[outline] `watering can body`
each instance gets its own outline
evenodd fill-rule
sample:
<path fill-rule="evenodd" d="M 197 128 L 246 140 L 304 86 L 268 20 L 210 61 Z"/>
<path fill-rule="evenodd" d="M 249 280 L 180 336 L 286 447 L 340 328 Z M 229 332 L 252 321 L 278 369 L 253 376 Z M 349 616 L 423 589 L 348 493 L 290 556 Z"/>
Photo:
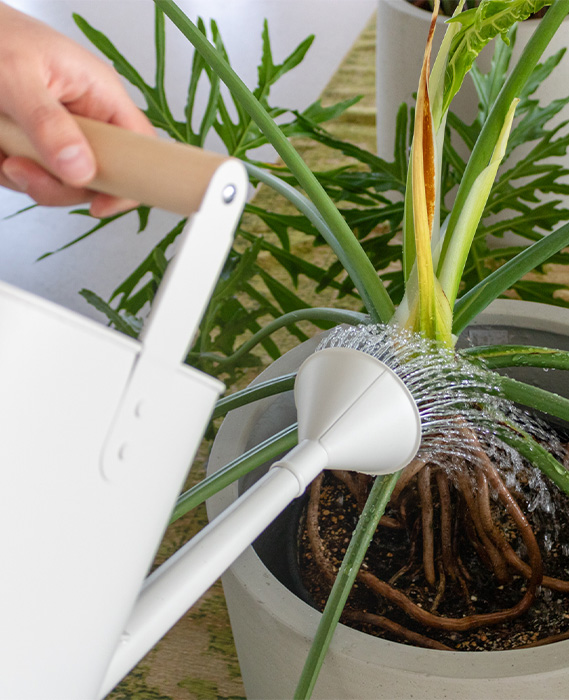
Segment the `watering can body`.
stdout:
<path fill-rule="evenodd" d="M 95 150 L 99 167 L 97 189 L 190 215 L 139 339 L 131 338 L 9 285 L 0 284 L 0 547 L 3 563 L 0 579 L 0 698 L 14 700 L 87 700 L 101 697 L 104 676 L 115 653 L 128 641 L 125 629 L 218 396 L 224 388 L 220 382 L 183 363 L 229 250 L 247 193 L 247 176 L 241 163 L 188 147 L 133 135 L 118 128 L 82 120 L 81 124 Z M 0 147 L 4 152 L 35 157 L 15 126 L 0 115 Z M 115 683 L 138 659 L 121 669 Z"/>
<path fill-rule="evenodd" d="M 173 504 L 221 388 L 220 383 L 190 368 L 156 369 L 160 379 L 141 397 L 133 418 L 145 425 L 134 443 L 126 433 L 115 443 L 112 429 L 140 354 L 139 343 L 4 285 L 0 290 L 0 384 L 2 388 L 0 458 L 0 538 L 4 572 L 1 580 L 0 698 L 59 700 L 95 697 L 165 527 Z"/>

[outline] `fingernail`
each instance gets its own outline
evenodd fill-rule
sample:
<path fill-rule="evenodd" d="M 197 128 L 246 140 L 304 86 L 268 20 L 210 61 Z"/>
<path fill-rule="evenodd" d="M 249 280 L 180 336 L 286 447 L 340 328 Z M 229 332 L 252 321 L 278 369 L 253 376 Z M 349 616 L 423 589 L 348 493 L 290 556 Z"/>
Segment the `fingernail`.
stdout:
<path fill-rule="evenodd" d="M 77 145 L 71 145 L 62 149 L 57 156 L 58 172 L 62 178 L 70 183 L 79 185 L 87 183 L 95 174 L 95 166 L 92 158 L 88 152 L 81 146 Z"/>
<path fill-rule="evenodd" d="M 3 173 L 18 190 L 22 192 L 26 192 L 29 186 L 28 179 L 25 174 L 18 170 L 13 170 L 6 164 L 3 169 Z"/>

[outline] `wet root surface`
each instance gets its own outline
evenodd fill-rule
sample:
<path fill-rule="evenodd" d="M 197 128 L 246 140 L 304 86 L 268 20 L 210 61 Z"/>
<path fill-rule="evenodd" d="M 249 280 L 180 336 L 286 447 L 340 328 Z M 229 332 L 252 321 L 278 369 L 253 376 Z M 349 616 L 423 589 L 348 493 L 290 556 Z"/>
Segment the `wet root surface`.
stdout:
<path fill-rule="evenodd" d="M 440 469 L 421 464 L 393 498 L 371 544 L 341 621 L 362 631 L 394 641 L 434 648 L 464 651 L 512 649 L 549 643 L 569 637 L 569 519 L 567 497 L 556 491 L 554 535 L 546 514 L 538 510 L 526 512 L 532 497 L 531 470 L 519 477 L 513 495 L 505 489 L 528 520 L 526 529 L 511 505 L 505 508 L 505 493 L 489 471 L 487 479 L 479 468 L 474 474 L 460 468 L 452 477 Z M 349 473 L 327 473 L 313 484 L 311 496 L 300 528 L 299 551 L 300 574 L 307 598 L 322 611 L 362 507 L 369 484 L 369 478 Z"/>

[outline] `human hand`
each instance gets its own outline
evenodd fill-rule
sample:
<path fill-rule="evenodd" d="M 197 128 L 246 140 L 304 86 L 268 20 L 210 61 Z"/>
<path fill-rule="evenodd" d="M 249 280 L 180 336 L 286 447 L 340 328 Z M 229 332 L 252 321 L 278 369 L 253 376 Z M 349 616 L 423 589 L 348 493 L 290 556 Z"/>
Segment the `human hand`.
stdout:
<path fill-rule="evenodd" d="M 32 18 L 0 2 L 0 112 L 7 115 L 25 131 L 54 176 L 32 161 L 18 157 L 8 157 L 0 152 L 0 185 L 25 192 L 39 204 L 51 206 L 65 206 L 91 201 L 91 215 L 105 217 L 133 207 L 138 203 L 90 191 L 88 187 L 96 172 L 96 161 L 89 144 L 70 113 L 114 124 L 142 134 L 154 135 L 153 127 L 127 94 L 114 70 L 70 39 Z"/>

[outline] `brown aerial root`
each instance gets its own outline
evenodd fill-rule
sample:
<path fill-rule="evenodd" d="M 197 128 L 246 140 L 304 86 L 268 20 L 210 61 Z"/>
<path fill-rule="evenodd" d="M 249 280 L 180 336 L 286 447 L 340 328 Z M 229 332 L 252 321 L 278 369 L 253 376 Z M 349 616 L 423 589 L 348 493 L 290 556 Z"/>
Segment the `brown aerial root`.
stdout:
<path fill-rule="evenodd" d="M 470 446 L 472 461 L 454 457 L 451 475 L 441 464 L 437 454 L 423 455 L 415 460 L 402 472 L 390 502 L 392 511 L 381 519 L 380 524 L 389 528 L 406 528 L 409 534 L 409 558 L 387 583 L 363 566 L 356 579 L 379 597 L 400 608 L 404 614 L 427 628 L 457 632 L 464 632 L 481 627 L 503 624 L 520 616 L 531 607 L 540 586 L 569 594 L 569 582 L 544 576 L 541 553 L 534 531 L 515 498 L 503 481 L 496 467 L 472 430 L 465 424 L 460 427 L 463 438 Z M 501 584 L 511 581 L 514 572 L 528 580 L 516 604 L 506 609 L 476 613 L 469 592 L 469 583 L 472 579 L 460 556 L 459 543 L 464 538 L 470 541 L 481 561 Z M 338 571 L 319 532 L 319 510 L 323 479 L 322 475 L 312 483 L 306 519 L 307 534 L 316 567 L 331 585 L 335 580 Z M 344 612 L 343 618 L 386 630 L 391 634 L 418 646 L 440 649 L 450 648 L 372 612 Z M 436 590 L 430 610 L 413 601 L 408 591 L 395 588 L 395 581 L 417 568 L 412 578 L 420 571 L 429 585 Z M 449 587 L 449 579 L 459 586 L 465 601 L 467 614 L 462 617 L 447 617 L 438 613 Z M 349 472 L 335 472 L 355 500 L 360 512 L 369 489 L 369 481 Z M 508 530 L 514 528 L 527 553 L 522 560 L 514 550 L 496 517 L 496 506 L 507 512 Z M 536 646 L 569 637 L 569 632 L 530 643 L 525 646 Z M 410 520 L 411 504 L 419 506 L 420 515 Z"/>
<path fill-rule="evenodd" d="M 518 556 L 499 530 L 495 525 L 492 519 L 489 504 L 484 503 L 484 517 L 485 525 L 490 536 L 512 568 L 516 570 L 530 580 L 532 573 L 532 568 Z M 485 469 L 487 475 L 489 470 L 492 475 L 491 483 L 498 493 L 501 499 L 511 501 L 517 506 L 515 500 L 503 482 L 496 469 L 489 459 Z M 549 576 L 543 575 L 541 585 L 544 587 L 558 592 L 569 593 L 569 582 Z M 531 530 L 531 526 L 526 522 L 526 527 Z M 524 514 L 519 511 L 522 518 L 525 520 Z M 517 519 L 515 523 L 519 526 Z M 535 547 L 539 548 L 536 542 Z"/>
<path fill-rule="evenodd" d="M 442 601 L 446 588 L 446 576 L 443 565 L 441 561 L 439 561 L 439 582 L 437 588 L 437 592 L 435 598 L 431 607 L 431 613 L 436 613 L 440 603 Z"/>
<path fill-rule="evenodd" d="M 425 610 L 410 600 L 408 596 L 381 580 L 373 574 L 367 571 L 361 570 L 358 575 L 358 579 L 377 595 L 386 599 L 400 608 L 406 614 L 424 626 L 443 630 L 464 632 L 477 627 L 495 625 L 514 619 L 524 613 L 531 604 L 534 598 L 535 591 L 530 591 L 529 587 L 521 600 L 513 607 L 496 612 L 470 615 L 460 618 L 453 618 L 440 616 Z"/>
<path fill-rule="evenodd" d="M 500 552 L 494 545 L 485 528 L 480 515 L 480 509 L 477 498 L 474 493 L 470 479 L 466 469 L 458 470 L 457 479 L 461 494 L 466 504 L 473 526 L 481 546 L 476 546 L 476 539 L 471 540 L 475 546 L 482 561 L 486 559 L 489 563 L 499 583 L 504 584 L 510 580 L 510 576 L 506 562 Z"/>
<path fill-rule="evenodd" d="M 336 470 L 333 472 L 335 477 L 345 484 L 349 491 L 356 501 L 359 510 L 362 511 L 367 499 L 367 478 L 363 475 L 344 470 Z"/>
<path fill-rule="evenodd" d="M 520 507 L 504 483 L 494 465 L 474 435 L 472 439 L 476 441 L 478 462 L 485 475 L 478 475 L 479 483 L 484 488 L 485 478 L 493 488 L 519 531 L 528 553 L 529 565 L 524 564 L 528 586 L 526 595 L 530 593 L 534 596 L 538 586 L 543 583 L 543 564 L 540 549 L 531 526 L 525 517 Z M 511 547 L 499 532 L 492 520 L 489 503 L 489 499 L 484 498 L 480 501 L 482 512 L 483 523 L 493 541 L 510 564 L 521 562 Z"/>
<path fill-rule="evenodd" d="M 352 496 L 355 500 L 360 513 L 363 509 L 367 500 L 369 489 L 369 476 L 344 470 L 334 470 L 333 473 L 336 478 L 345 485 Z M 395 518 L 383 515 L 380 520 L 379 524 L 390 529 L 403 529 L 405 525 Z"/>
<path fill-rule="evenodd" d="M 396 519 L 385 515 L 380 518 L 379 525 L 386 527 L 390 529 L 396 529 L 400 530 L 404 528 L 404 525 Z"/>
<path fill-rule="evenodd" d="M 415 557 L 417 546 L 417 542 L 419 525 L 419 521 L 417 520 L 411 534 L 410 545 L 410 553 L 408 562 L 399 569 L 389 580 L 389 584 L 392 585 L 402 576 L 410 571 L 415 564 Z"/>
<path fill-rule="evenodd" d="M 402 470 L 391 497 L 391 503 L 395 503 L 401 494 L 413 479 L 423 468 L 429 460 L 429 457 L 423 456 L 414 459 Z"/>
<path fill-rule="evenodd" d="M 398 637 L 407 641 L 416 646 L 439 650 L 452 651 L 453 649 L 437 641 L 418 633 L 414 632 L 403 626 L 390 620 L 383 616 L 367 612 L 343 611 L 342 620 L 357 622 L 380 628 Z"/>
<path fill-rule="evenodd" d="M 453 546 L 452 535 L 453 531 L 452 520 L 452 510 L 450 492 L 447 475 L 441 470 L 438 470 L 435 476 L 439 496 L 440 508 L 441 549 L 442 566 L 444 570 L 453 580 L 457 579 L 459 575 L 453 550 Z"/>
<path fill-rule="evenodd" d="M 426 580 L 431 587 L 435 587 L 436 579 L 434 556 L 433 515 L 433 507 L 431 489 L 431 471 L 430 467 L 427 463 L 417 475 L 418 489 L 420 498 L 423 540 L 423 567 Z"/>
<path fill-rule="evenodd" d="M 360 571 L 357 578 L 370 588 L 375 594 L 385 598 L 399 607 L 408 615 L 425 626 L 446 630 L 465 631 L 481 626 L 499 624 L 515 618 L 526 612 L 534 600 L 537 589 L 543 579 L 543 567 L 540 551 L 532 529 L 515 500 L 505 486 L 491 461 L 474 435 L 469 434 L 465 437 L 475 442 L 477 456 L 477 468 L 483 470 L 486 478 L 496 491 L 500 500 L 517 527 L 528 552 L 530 575 L 525 593 L 519 602 L 510 608 L 495 612 L 469 615 L 461 618 L 447 618 L 428 612 L 414 603 L 401 591 L 397 590 L 368 571 Z M 466 474 L 462 471 L 459 475 L 461 489 L 474 520 L 478 533 L 485 545 L 491 541 L 487 531 L 488 523 L 484 523 L 480 516 L 480 506 L 476 502 Z"/>

